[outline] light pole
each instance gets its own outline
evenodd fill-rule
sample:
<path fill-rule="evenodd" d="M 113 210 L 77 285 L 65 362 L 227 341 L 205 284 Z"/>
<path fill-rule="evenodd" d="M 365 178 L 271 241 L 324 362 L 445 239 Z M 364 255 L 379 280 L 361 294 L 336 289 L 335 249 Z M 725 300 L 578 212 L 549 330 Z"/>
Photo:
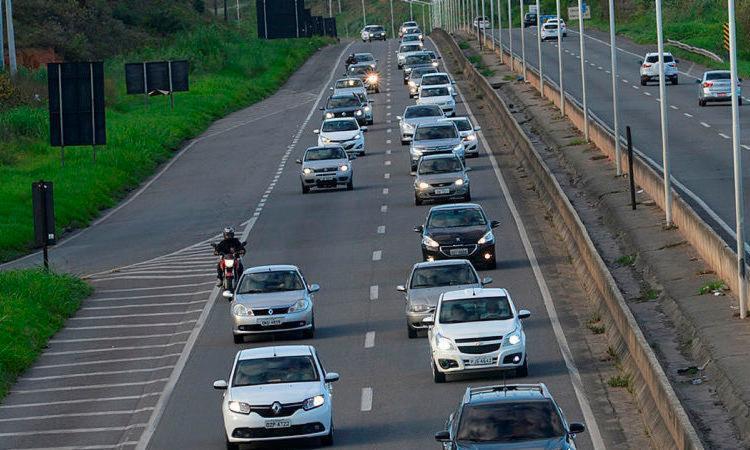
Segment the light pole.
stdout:
<path fill-rule="evenodd" d="M 492 0 L 489 0 L 490 8 L 490 42 L 491 40 L 493 50 L 496 50 L 496 45 L 494 37 L 494 4 Z"/>
<path fill-rule="evenodd" d="M 585 48 L 584 39 L 583 17 L 584 13 L 582 6 L 582 0 L 578 0 L 579 29 L 580 57 L 582 91 L 582 95 L 584 119 L 584 137 L 587 143 L 589 140 L 589 117 L 587 103 L 586 78 Z"/>
<path fill-rule="evenodd" d="M 7 28 L 7 34 L 9 61 L 9 67 L 11 76 L 13 77 L 17 74 L 16 55 L 13 20 L 12 5 L 12 0 L 5 0 Z"/>
<path fill-rule="evenodd" d="M 413 2 L 411 1 L 409 1 L 410 9 L 410 20 L 413 21 Z"/>
<path fill-rule="evenodd" d="M 392 35 L 392 39 L 394 39 L 396 38 L 395 31 L 394 14 L 393 9 L 393 0 L 390 0 L 390 9 L 391 23 Z"/>
<path fill-rule="evenodd" d="M 328 0 L 329 17 L 333 17 L 332 8 L 332 0 Z"/>
<path fill-rule="evenodd" d="M 3 71 L 5 67 L 4 58 L 4 32 L 3 17 L 4 15 L 2 7 L 2 0 L 0 0 L 0 71 Z"/>
<path fill-rule="evenodd" d="M 502 13 L 501 0 L 497 0 L 497 4 L 498 26 L 498 37 L 500 49 L 500 63 L 502 64 L 504 61 L 503 43 L 502 34 Z"/>
<path fill-rule="evenodd" d="M 618 94 L 619 87 L 617 81 L 617 51 L 615 33 L 615 17 L 614 0 L 609 0 L 609 14 L 611 62 L 611 77 L 613 94 L 613 108 L 614 124 L 615 146 L 616 172 L 617 176 L 622 175 L 622 170 L 620 158 L 621 152 L 621 148 L 619 128 L 619 111 L 618 102 L 619 92 Z"/>
<path fill-rule="evenodd" d="M 536 0 L 536 4 L 537 12 L 536 16 L 537 18 L 537 28 L 536 32 L 537 36 L 538 58 L 539 80 L 539 84 L 540 92 L 543 99 L 544 97 L 544 85 L 543 76 L 542 59 L 541 36 L 541 15 L 540 4 L 539 0 Z M 558 26 L 558 35 L 559 33 L 559 24 Z"/>
<path fill-rule="evenodd" d="M 479 0 L 475 0 L 474 3 L 474 20 L 476 23 L 476 32 L 478 43 L 481 52 L 482 48 L 482 45 L 480 28 L 479 17 Z"/>
<path fill-rule="evenodd" d="M 523 0 L 519 0 L 519 12 L 521 40 L 522 53 L 522 57 L 523 79 L 525 83 L 527 80 L 527 71 L 525 53 L 525 34 L 523 14 Z"/>
<path fill-rule="evenodd" d="M 672 226 L 672 215 L 671 176 L 668 142 L 668 120 L 666 108 L 667 107 L 666 86 L 664 76 L 665 72 L 664 57 L 663 29 L 662 26 L 662 0 L 656 0 L 656 12 L 657 42 L 659 58 L 659 80 L 660 102 L 660 110 L 662 141 L 662 150 L 664 177 L 665 213 L 666 226 Z"/>
<path fill-rule="evenodd" d="M 562 31 L 560 27 L 560 23 L 562 20 L 560 12 L 560 0 L 556 0 L 556 13 L 558 21 L 558 56 L 559 74 L 560 104 L 561 114 L 564 118 L 565 114 L 565 99 L 563 77 L 563 70 L 562 47 Z"/>
<path fill-rule="evenodd" d="M 482 18 L 481 23 L 481 27 L 483 39 L 483 46 L 486 50 L 487 45 L 486 34 L 486 23 L 485 25 L 486 17 L 485 0 L 481 0 L 481 16 Z"/>
<path fill-rule="evenodd" d="M 361 1 L 362 6 L 363 22 L 363 27 L 367 26 L 366 16 L 365 5 L 364 0 Z"/>
<path fill-rule="evenodd" d="M 508 18 L 509 26 L 508 24 L 509 42 L 509 49 L 511 70 L 514 70 L 515 62 L 513 51 L 512 27 L 512 11 L 511 0 L 507 0 L 508 2 L 507 6 L 508 12 Z"/>

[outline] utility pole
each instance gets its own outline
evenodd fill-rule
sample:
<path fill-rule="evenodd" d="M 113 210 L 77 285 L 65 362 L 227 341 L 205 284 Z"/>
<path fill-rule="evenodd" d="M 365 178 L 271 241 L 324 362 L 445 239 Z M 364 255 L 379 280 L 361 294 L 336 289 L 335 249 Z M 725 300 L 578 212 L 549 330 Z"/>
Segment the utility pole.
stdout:
<path fill-rule="evenodd" d="M 482 18 L 481 23 L 480 22 L 482 32 L 483 40 L 483 46 L 486 50 L 487 46 L 486 26 L 485 22 L 486 18 L 485 7 L 485 0 L 481 0 L 481 14 Z"/>
<path fill-rule="evenodd" d="M 587 105 L 586 76 L 585 50 L 584 37 L 583 17 L 584 13 L 582 6 L 582 0 L 578 0 L 579 28 L 580 56 L 582 91 L 582 95 L 584 119 L 584 133 L 585 141 L 589 143 L 589 113 Z"/>
<path fill-rule="evenodd" d="M 363 20 L 363 29 L 365 25 L 366 27 L 367 25 L 366 16 L 365 5 L 364 0 L 361 1 L 362 6 Z"/>
<path fill-rule="evenodd" d="M 660 102 L 660 114 L 661 122 L 663 165 L 665 205 L 665 214 L 666 226 L 669 227 L 673 224 L 672 217 L 671 175 L 669 156 L 668 139 L 668 118 L 666 109 L 667 105 L 666 90 L 666 85 L 664 77 L 665 72 L 664 55 L 663 29 L 662 22 L 662 0 L 656 0 L 656 12 L 657 42 L 659 58 L 659 80 Z"/>
<path fill-rule="evenodd" d="M 509 46 L 510 62 L 511 70 L 513 70 L 515 65 L 515 60 L 513 52 L 512 26 L 512 11 L 511 0 L 507 0 L 509 5 L 507 6 L 508 12 L 508 18 Z"/>
<path fill-rule="evenodd" d="M 17 73 L 16 55 L 12 8 L 12 0 L 5 0 L 6 10 L 7 32 L 9 63 L 10 73 L 13 78 Z"/>
<path fill-rule="evenodd" d="M 414 17 L 413 14 L 413 2 L 411 0 L 409 1 L 410 9 L 410 19 L 412 22 Z"/>
<path fill-rule="evenodd" d="M 523 6 L 524 0 L 519 0 L 519 18 L 521 38 L 522 56 L 523 79 L 525 83 L 527 80 L 527 70 L 525 54 L 525 34 L 524 21 Z"/>
<path fill-rule="evenodd" d="M 391 23 L 392 35 L 392 39 L 396 39 L 395 30 L 394 15 L 393 4 L 393 0 L 390 0 L 390 9 Z M 340 0 L 339 1 L 339 8 L 340 6 Z"/>
<path fill-rule="evenodd" d="M 537 28 L 536 32 L 537 36 L 538 58 L 539 80 L 540 95 L 544 98 L 544 79 L 542 61 L 541 34 L 541 13 L 540 4 L 539 0 L 536 0 L 536 4 L 537 12 L 536 16 L 537 18 Z M 559 23 L 558 25 L 558 35 L 560 32 Z"/>
<path fill-rule="evenodd" d="M 214 0 L 214 15 L 215 17 L 218 16 L 218 0 Z"/>
<path fill-rule="evenodd" d="M 228 13 L 227 4 L 227 0 L 224 0 L 224 18 L 225 22 L 228 22 Z"/>
<path fill-rule="evenodd" d="M 494 36 L 494 28 L 495 30 L 494 23 L 494 4 L 492 0 L 489 0 L 490 8 L 490 38 L 492 45 L 493 50 L 496 50 L 496 44 Z"/>
<path fill-rule="evenodd" d="M 333 17 L 332 8 L 332 0 L 328 0 L 329 17 Z"/>
<path fill-rule="evenodd" d="M 4 33 L 3 16 L 4 16 L 2 4 L 2 0 L 0 0 L 0 72 L 4 71 L 5 67 L 4 56 Z"/>
<path fill-rule="evenodd" d="M 616 176 L 622 175 L 621 158 L 621 147 L 619 129 L 619 109 L 618 105 L 619 99 L 619 86 L 617 82 L 617 52 L 616 41 L 614 0 L 609 0 L 609 14 L 610 36 L 611 64 L 611 77 L 613 93 L 613 105 L 614 127 L 615 142 Z"/>
<path fill-rule="evenodd" d="M 556 0 L 556 13 L 558 21 L 558 54 L 559 76 L 560 102 L 561 115 L 564 117 L 565 115 L 565 99 L 563 77 L 563 70 L 562 47 L 562 31 L 560 27 L 560 23 L 562 20 L 560 12 L 560 0 Z"/>
<path fill-rule="evenodd" d="M 240 5 L 239 0 L 236 0 L 236 14 L 237 20 L 239 23 L 240 19 Z"/>

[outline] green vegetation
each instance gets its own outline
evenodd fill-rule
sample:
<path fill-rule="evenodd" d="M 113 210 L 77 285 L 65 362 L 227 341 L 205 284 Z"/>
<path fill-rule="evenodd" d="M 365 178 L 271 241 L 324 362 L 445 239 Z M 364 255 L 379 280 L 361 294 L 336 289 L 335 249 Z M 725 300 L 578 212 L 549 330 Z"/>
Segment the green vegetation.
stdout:
<path fill-rule="evenodd" d="M 263 41 L 257 40 L 255 25 L 250 20 L 241 25 L 205 24 L 175 35 L 158 46 L 144 48 L 129 54 L 106 60 L 107 131 L 108 145 L 99 149 L 96 163 L 92 162 L 91 148 L 72 148 L 67 150 L 65 167 L 61 168 L 59 150 L 49 147 L 48 122 L 45 101 L 0 109 L 0 261 L 10 259 L 28 251 L 32 243 L 31 181 L 43 179 L 55 182 L 55 204 L 58 232 L 85 226 L 104 208 L 111 207 L 131 189 L 152 173 L 156 166 L 168 159 L 181 143 L 200 133 L 214 120 L 271 94 L 313 53 L 328 41 L 321 38 Z M 169 109 L 165 97 L 154 97 L 145 105 L 142 96 L 125 96 L 123 62 L 168 59 L 191 60 L 191 92 L 176 94 L 174 111 Z M 23 84 L 31 85 L 46 78 L 46 72 L 40 71 L 22 74 Z"/>
<path fill-rule="evenodd" d="M 661 293 L 659 290 L 650 288 L 652 289 L 647 289 L 644 294 L 644 298 L 648 300 L 655 300 L 659 297 Z"/>
<path fill-rule="evenodd" d="M 605 326 L 602 322 L 601 316 L 598 312 L 594 312 L 591 317 L 586 323 L 587 328 L 594 334 L 598 335 L 605 333 Z"/>
<path fill-rule="evenodd" d="M 621 266 L 631 266 L 635 263 L 636 259 L 636 255 L 624 255 L 622 256 L 616 260 L 616 263 Z"/>
<path fill-rule="evenodd" d="M 90 294 L 91 288 L 81 280 L 67 275 L 58 275 L 39 270 L 0 272 L 0 400 L 5 394 L 10 384 L 28 367 L 32 364 L 49 339 L 79 307 L 81 301 Z"/>
<path fill-rule="evenodd" d="M 607 382 L 610 387 L 617 388 L 625 388 L 629 390 L 631 389 L 632 381 L 632 377 L 629 375 L 617 375 L 609 378 Z"/>
<path fill-rule="evenodd" d="M 705 283 L 702 285 L 698 292 L 701 296 L 702 295 L 718 292 L 722 292 L 728 289 L 726 285 L 723 281 L 719 280 L 714 280 Z"/>
<path fill-rule="evenodd" d="M 337 19 L 338 37 L 358 37 L 361 30 L 364 26 L 361 0 L 331 0 L 333 14 Z M 391 0 L 364 0 L 367 25 L 377 24 L 383 26 L 388 33 L 388 37 L 391 38 L 391 14 L 390 10 Z M 398 34 L 398 28 L 401 24 L 409 19 L 409 4 L 400 0 L 392 0 L 395 33 Z M 329 0 L 307 0 L 307 4 L 313 15 L 329 16 Z M 424 23 L 429 17 L 428 7 L 424 7 L 424 21 L 422 13 L 422 5 L 414 3 L 413 8 L 414 18 L 424 29 Z M 339 3 L 342 8 L 339 10 Z"/>

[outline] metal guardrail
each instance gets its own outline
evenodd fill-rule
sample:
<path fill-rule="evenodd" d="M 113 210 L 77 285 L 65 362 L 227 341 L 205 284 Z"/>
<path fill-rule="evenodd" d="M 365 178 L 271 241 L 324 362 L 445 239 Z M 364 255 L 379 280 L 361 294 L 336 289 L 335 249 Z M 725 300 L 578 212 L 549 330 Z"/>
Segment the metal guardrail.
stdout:
<path fill-rule="evenodd" d="M 690 45 L 671 39 L 667 39 L 667 43 L 678 48 L 707 57 L 719 63 L 723 63 L 724 61 L 721 57 L 710 51 L 702 48 L 690 46 Z"/>

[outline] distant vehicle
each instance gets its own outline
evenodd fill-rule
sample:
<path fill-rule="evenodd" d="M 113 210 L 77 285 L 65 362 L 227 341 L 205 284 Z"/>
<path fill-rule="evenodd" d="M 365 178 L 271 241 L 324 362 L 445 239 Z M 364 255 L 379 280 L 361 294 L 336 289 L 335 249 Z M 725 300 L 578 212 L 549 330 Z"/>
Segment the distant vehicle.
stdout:
<path fill-rule="evenodd" d="M 445 118 L 443 111 L 438 105 L 411 105 L 404 109 L 403 116 L 396 116 L 399 121 L 399 125 L 402 145 L 408 144 L 413 138 L 415 128 L 420 124 L 433 122 Z"/>
<path fill-rule="evenodd" d="M 358 78 L 362 80 L 368 92 L 373 92 L 378 93 L 380 90 L 380 77 L 377 71 L 368 63 L 362 62 L 364 63 L 357 63 L 349 66 L 345 75 L 352 78 Z"/>
<path fill-rule="evenodd" d="M 343 78 L 336 81 L 331 88 L 333 95 L 339 96 L 343 95 L 360 94 L 366 94 L 366 88 L 362 80 L 358 78 Z"/>
<path fill-rule="evenodd" d="M 422 123 L 416 126 L 410 149 L 411 172 L 415 172 L 420 159 L 424 156 L 438 154 L 444 154 L 455 155 L 463 162 L 465 158 L 465 152 L 461 137 L 454 123 L 446 120 L 429 123 Z"/>
<path fill-rule="evenodd" d="M 496 265 L 495 238 L 492 230 L 499 226 L 499 222 L 489 220 L 481 206 L 473 203 L 436 206 L 431 208 L 423 225 L 415 227 L 414 231 L 421 234 L 423 260 L 428 261 L 444 259 L 469 259 L 476 266 L 480 265 L 488 269 L 494 269 Z"/>
<path fill-rule="evenodd" d="M 542 41 L 551 40 L 557 40 L 559 31 L 558 25 L 555 23 L 546 23 L 542 25 L 540 38 Z"/>
<path fill-rule="evenodd" d="M 343 147 L 347 154 L 352 154 L 365 155 L 365 143 L 364 132 L 367 131 L 367 127 L 360 127 L 355 118 L 335 118 L 323 121 L 320 129 L 314 130 L 314 134 L 318 134 L 318 146 L 339 145 Z"/>
<path fill-rule="evenodd" d="M 341 145 L 329 145 L 318 147 L 311 147 L 306 150 L 302 159 L 295 162 L 301 165 L 300 177 L 302 193 L 307 194 L 313 188 L 335 188 L 345 185 L 347 190 L 353 190 L 353 168 L 350 161 L 354 156 L 349 156 Z"/>
<path fill-rule="evenodd" d="M 482 449 L 507 450 L 525 448 L 575 450 L 575 436 L 585 431 L 585 426 L 580 423 L 568 423 L 563 412 L 552 397 L 546 385 L 540 384 L 512 384 L 467 388 L 465 393 L 457 409 L 451 413 L 444 430 L 436 433 L 435 439 L 442 444 L 443 449 L 460 450 L 478 450 Z"/>
<path fill-rule="evenodd" d="M 353 58 L 354 64 L 367 63 L 373 70 L 377 70 L 377 64 L 378 60 L 370 53 L 354 53 Z"/>
<path fill-rule="evenodd" d="M 361 38 L 363 42 L 370 42 L 373 40 L 381 40 L 385 41 L 387 38 L 387 34 L 383 26 L 379 25 L 368 25 L 362 29 L 361 34 Z"/>
<path fill-rule="evenodd" d="M 423 43 L 416 43 L 412 42 L 414 43 L 400 44 L 399 48 L 397 52 L 397 63 L 398 69 L 402 69 L 403 64 L 405 59 L 407 55 L 417 52 L 423 51 Z"/>
<path fill-rule="evenodd" d="M 563 37 L 567 37 L 567 27 L 565 22 L 563 19 L 555 17 L 556 16 L 550 16 L 552 17 L 548 19 L 543 22 L 545 24 L 557 24 L 562 31 L 562 35 Z"/>
<path fill-rule="evenodd" d="M 403 44 L 408 43 L 422 43 L 422 39 L 421 34 L 404 34 L 399 42 Z"/>
<path fill-rule="evenodd" d="M 313 294 L 319 290 L 319 286 L 315 284 L 308 285 L 298 267 L 289 265 L 273 265 L 248 268 L 243 272 L 233 296 L 230 306 L 232 321 L 232 330 L 235 344 L 243 342 L 246 335 L 286 332 L 301 332 L 305 338 L 312 338 L 315 332 Z"/>
<path fill-rule="evenodd" d="M 526 13 L 524 16 L 523 24 L 524 22 L 524 28 L 535 26 L 536 26 L 537 22 L 537 14 L 535 13 Z"/>
<path fill-rule="evenodd" d="M 435 74 L 430 74 L 423 76 L 422 81 L 422 86 L 432 86 L 430 87 L 439 86 L 444 86 L 449 88 L 453 96 L 457 95 L 455 88 L 455 83 L 446 72 L 439 72 Z"/>
<path fill-rule="evenodd" d="M 416 102 L 418 105 L 429 104 L 436 104 L 440 106 L 447 118 L 455 115 L 456 104 L 450 88 L 445 86 L 423 86 L 419 88 L 418 97 Z"/>
<path fill-rule="evenodd" d="M 481 130 L 481 127 L 473 125 L 469 118 L 465 117 L 456 117 L 449 119 L 456 124 L 464 144 L 466 157 L 478 157 L 478 141 L 477 132 Z"/>
<path fill-rule="evenodd" d="M 434 64 L 433 65 L 434 67 L 438 67 L 439 60 L 442 58 L 440 56 L 436 54 L 436 52 L 430 50 L 426 50 L 426 51 L 430 56 L 432 59 Z"/>
<path fill-rule="evenodd" d="M 329 97 L 324 107 L 319 108 L 323 111 L 323 120 L 338 117 L 354 117 L 361 125 L 365 125 L 367 120 L 364 114 L 360 98 L 355 94 L 345 94 L 343 95 L 333 95 Z"/>
<path fill-rule="evenodd" d="M 659 53 L 647 53 L 643 61 L 640 61 L 640 84 L 644 86 L 650 81 L 654 80 L 658 80 L 660 74 Z M 670 81 L 674 85 L 678 85 L 678 71 L 677 64 L 679 61 L 674 58 L 671 53 L 665 52 L 664 57 L 665 66 L 664 69 L 666 81 Z"/>
<path fill-rule="evenodd" d="M 406 307 L 407 333 L 410 339 L 418 337 L 418 332 L 428 328 L 422 320 L 433 315 L 441 295 L 446 292 L 469 288 L 480 288 L 492 282 L 492 278 L 488 277 L 481 279 L 469 261 L 465 260 L 446 260 L 444 261 L 422 262 L 414 264 L 406 284 L 397 286 L 397 290 L 405 293 Z"/>
<path fill-rule="evenodd" d="M 484 16 L 480 16 L 475 18 L 473 24 L 474 28 L 479 28 L 477 29 L 483 30 L 489 28 L 490 28 L 490 24 L 489 20 L 485 17 Z"/>
<path fill-rule="evenodd" d="M 732 97 L 731 86 L 731 75 L 730 71 L 722 70 L 716 70 L 712 71 L 705 71 L 701 79 L 696 81 L 700 86 L 698 97 L 699 106 L 704 107 L 709 102 L 731 102 Z M 739 78 L 736 88 L 738 100 L 738 104 L 742 106 L 742 92 L 741 85 L 742 79 Z"/>
<path fill-rule="evenodd" d="M 410 27 L 406 27 L 404 30 L 402 38 L 408 35 L 418 35 L 419 39 L 422 41 L 424 40 L 424 36 L 422 31 L 417 26 L 414 26 Z"/>
<path fill-rule="evenodd" d="M 433 67 L 421 67 L 412 70 L 409 76 L 408 82 L 409 92 L 409 97 L 414 98 L 418 96 L 419 90 L 423 76 L 429 74 L 437 73 L 437 68 Z"/>
<path fill-rule="evenodd" d="M 405 34 L 405 30 L 408 28 L 413 27 L 418 27 L 418 25 L 416 21 L 408 21 L 403 23 L 399 29 L 399 37 L 401 37 Z"/>
<path fill-rule="evenodd" d="M 228 381 L 218 380 L 213 383 L 214 389 L 225 391 L 221 404 L 221 408 L 226 439 L 226 449 L 239 450 L 241 443 L 248 443 L 310 438 L 318 439 L 322 445 L 333 446 L 333 409 L 330 384 L 340 379 L 335 372 L 326 372 L 319 360 L 316 349 L 310 345 L 264 347 L 241 350 L 236 354 Z"/>
<path fill-rule="evenodd" d="M 458 156 L 451 154 L 423 155 L 419 160 L 414 183 L 415 205 L 420 206 L 426 201 L 451 200 L 459 200 L 465 202 L 471 201 L 470 181 L 467 172 L 472 169 L 466 168 Z"/>
<path fill-rule="evenodd" d="M 418 67 L 437 67 L 437 63 L 433 61 L 430 55 L 426 52 L 409 53 L 405 58 L 402 66 L 403 72 L 403 83 L 404 85 L 408 84 L 408 80 L 411 70 Z"/>

